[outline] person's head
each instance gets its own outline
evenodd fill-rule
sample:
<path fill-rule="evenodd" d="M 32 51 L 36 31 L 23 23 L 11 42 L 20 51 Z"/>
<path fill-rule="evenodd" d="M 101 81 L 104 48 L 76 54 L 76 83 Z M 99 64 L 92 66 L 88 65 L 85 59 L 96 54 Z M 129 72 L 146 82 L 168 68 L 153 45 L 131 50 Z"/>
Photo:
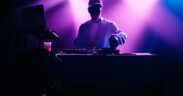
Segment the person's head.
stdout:
<path fill-rule="evenodd" d="M 89 0 L 89 3 L 88 10 L 92 19 L 94 20 L 98 20 L 96 19 L 100 18 L 100 17 L 102 11 L 103 3 L 102 5 L 102 0 Z"/>

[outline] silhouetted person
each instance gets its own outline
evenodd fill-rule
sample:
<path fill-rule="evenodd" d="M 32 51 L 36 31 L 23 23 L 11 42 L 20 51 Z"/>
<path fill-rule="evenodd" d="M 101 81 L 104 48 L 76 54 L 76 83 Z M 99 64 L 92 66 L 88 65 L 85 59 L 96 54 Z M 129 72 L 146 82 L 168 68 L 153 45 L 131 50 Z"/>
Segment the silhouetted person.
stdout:
<path fill-rule="evenodd" d="M 88 21 L 81 25 L 79 29 L 78 36 L 74 41 L 74 43 L 75 47 L 82 48 L 111 48 L 115 49 L 119 44 L 121 45 L 125 43 L 127 37 L 125 33 L 121 30 L 119 30 L 116 24 L 111 21 L 103 19 L 101 16 L 102 9 L 103 5 L 101 0 L 90 0 L 89 3 L 88 11 L 90 14 L 91 18 L 92 19 Z"/>

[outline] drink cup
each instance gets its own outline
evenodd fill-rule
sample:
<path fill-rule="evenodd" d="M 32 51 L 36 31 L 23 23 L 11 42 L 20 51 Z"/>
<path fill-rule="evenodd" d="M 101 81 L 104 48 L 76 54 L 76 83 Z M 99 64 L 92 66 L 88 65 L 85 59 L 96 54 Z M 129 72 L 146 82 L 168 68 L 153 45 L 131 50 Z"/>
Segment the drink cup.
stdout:
<path fill-rule="evenodd" d="M 48 50 L 48 52 L 51 52 L 51 48 L 52 42 L 44 42 L 44 48 Z"/>

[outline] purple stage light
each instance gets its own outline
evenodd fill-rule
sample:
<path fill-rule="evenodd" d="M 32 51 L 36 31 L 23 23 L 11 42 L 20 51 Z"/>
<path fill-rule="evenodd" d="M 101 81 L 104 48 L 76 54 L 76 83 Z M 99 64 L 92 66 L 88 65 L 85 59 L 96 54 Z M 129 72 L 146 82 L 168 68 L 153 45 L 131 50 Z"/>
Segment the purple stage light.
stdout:
<path fill-rule="evenodd" d="M 74 29 L 78 31 L 76 31 L 76 35 L 77 35 L 79 28 L 80 25 L 88 20 L 90 20 L 90 16 L 88 12 L 88 0 L 69 0 L 72 11 L 73 17 L 75 20 L 76 29 Z"/>
<path fill-rule="evenodd" d="M 23 6 L 23 7 L 27 7 L 32 6 L 43 4 L 45 9 L 46 10 L 51 8 L 57 5 L 58 4 L 68 1 L 66 0 L 38 0 L 36 1 L 35 1 Z"/>
<path fill-rule="evenodd" d="M 140 16 L 144 18 L 145 17 L 150 13 L 152 12 L 152 8 L 153 8 L 156 3 L 157 5 L 158 0 L 124 0 L 124 1 L 133 12 L 138 16 Z"/>
<path fill-rule="evenodd" d="M 120 2 L 116 3 L 116 5 L 110 8 L 112 9 L 108 11 L 106 11 L 103 14 L 104 17 L 117 23 L 119 27 L 120 28 L 124 29 L 124 30 L 128 36 L 128 38 L 125 45 L 119 46 L 118 49 L 120 49 L 122 53 L 125 52 L 137 52 L 136 48 L 137 49 L 140 45 L 138 45 L 142 43 L 141 39 L 143 35 L 143 31 L 142 31 L 145 27 L 148 20 L 149 19 L 150 19 L 152 11 L 153 11 L 154 7 L 158 2 L 158 0 L 123 0 Z"/>

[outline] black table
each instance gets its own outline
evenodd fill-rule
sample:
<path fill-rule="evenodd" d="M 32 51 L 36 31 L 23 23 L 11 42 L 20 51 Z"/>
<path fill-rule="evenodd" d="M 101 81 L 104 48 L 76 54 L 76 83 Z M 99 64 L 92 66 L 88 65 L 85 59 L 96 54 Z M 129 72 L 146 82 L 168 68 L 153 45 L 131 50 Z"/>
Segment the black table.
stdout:
<path fill-rule="evenodd" d="M 58 67 L 60 67 L 57 75 L 58 75 L 60 80 L 62 84 L 62 88 L 61 89 L 57 88 L 56 87 L 57 92 L 64 93 L 64 95 L 82 95 L 89 96 L 87 95 L 94 96 L 101 96 L 105 95 L 122 96 L 122 95 L 129 96 L 133 95 L 150 96 L 162 96 L 163 94 L 163 89 L 162 68 L 161 63 L 159 59 L 159 56 L 153 54 L 147 53 L 135 53 L 113 54 L 109 54 L 105 55 L 99 54 L 69 54 L 59 53 L 55 56 L 63 61 L 63 63 Z M 58 91 L 61 90 L 62 89 L 62 91 Z"/>

